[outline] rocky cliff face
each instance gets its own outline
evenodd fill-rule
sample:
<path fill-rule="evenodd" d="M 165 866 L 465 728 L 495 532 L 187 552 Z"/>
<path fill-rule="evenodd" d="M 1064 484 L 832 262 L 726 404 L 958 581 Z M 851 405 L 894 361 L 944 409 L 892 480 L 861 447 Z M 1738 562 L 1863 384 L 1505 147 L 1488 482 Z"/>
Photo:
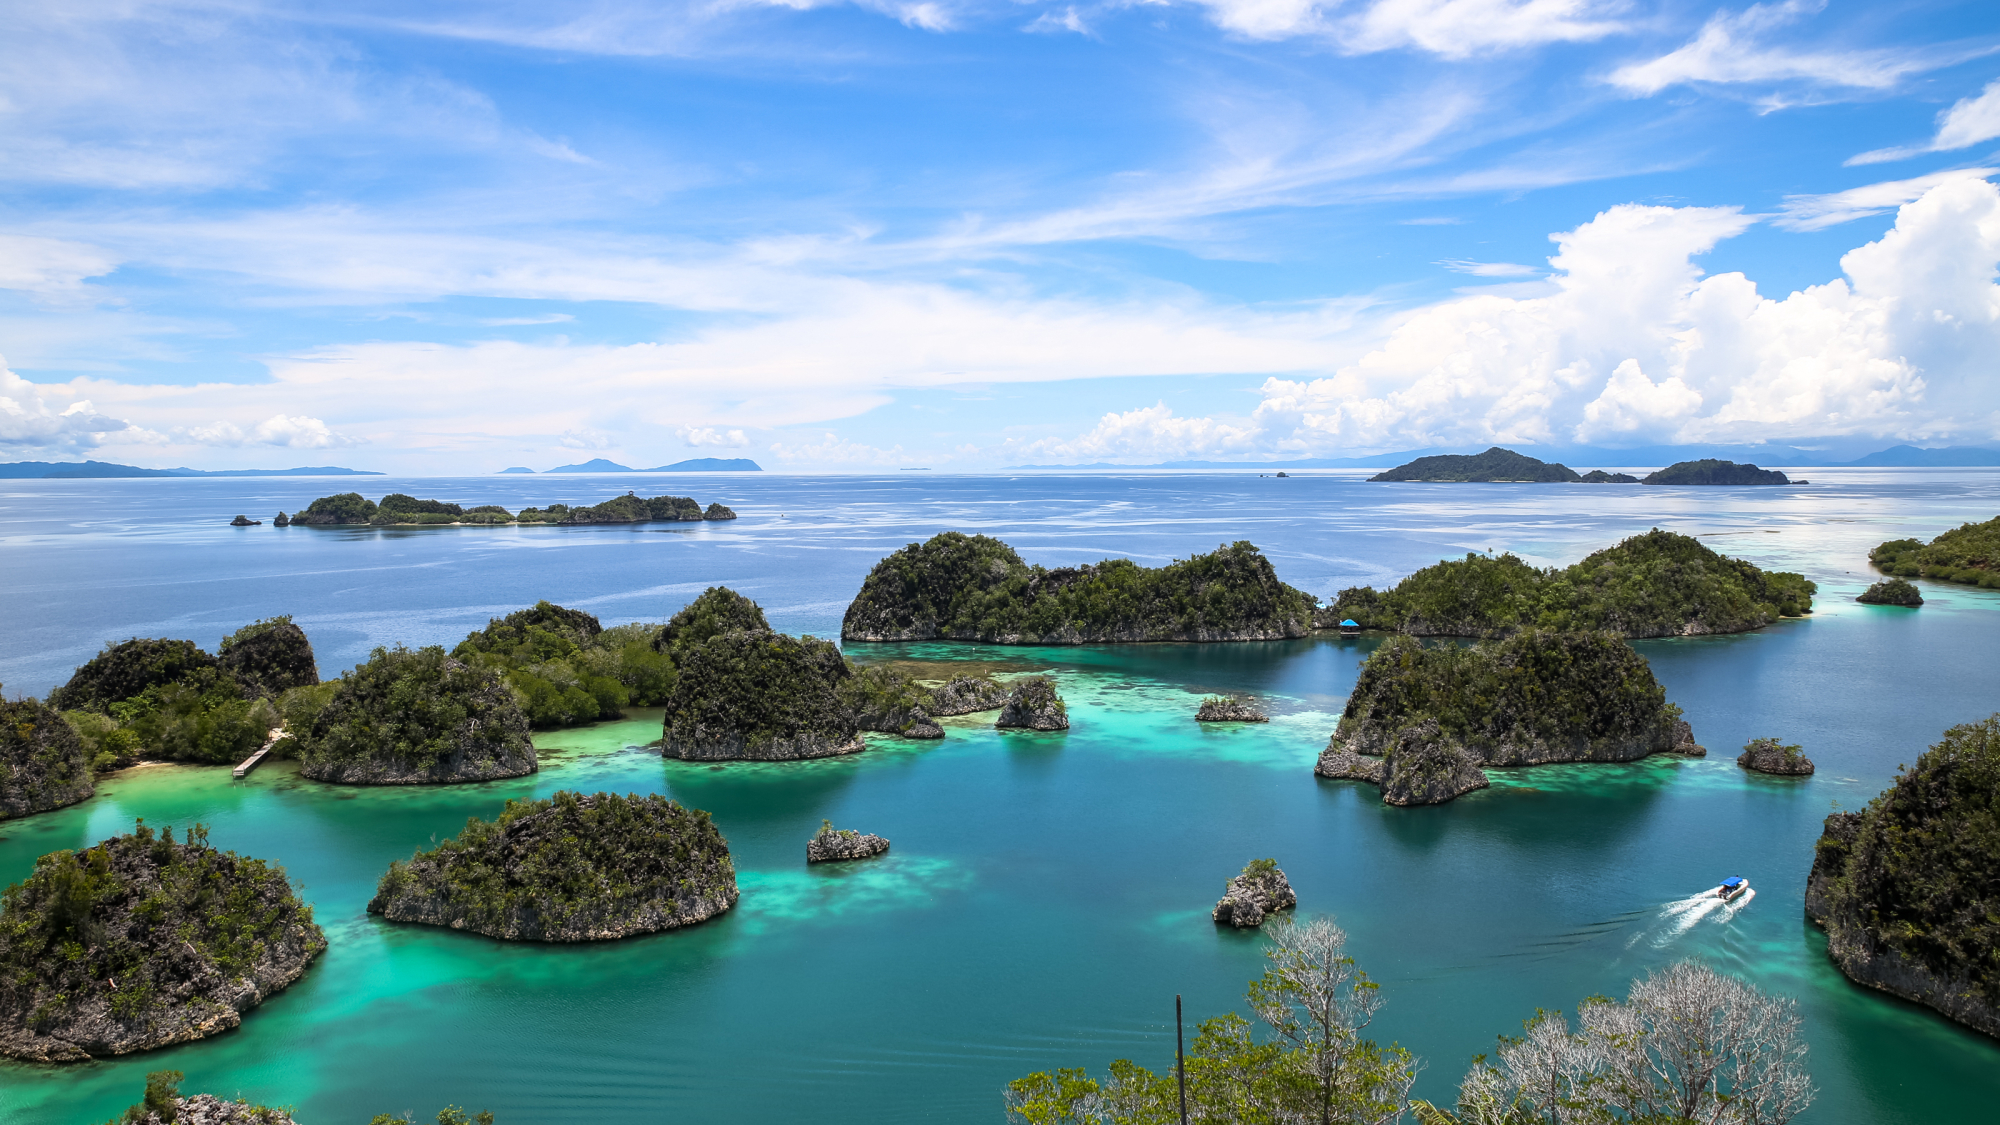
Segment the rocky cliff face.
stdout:
<path fill-rule="evenodd" d="M 1271 859 L 1254 861 L 1228 882 L 1224 895 L 1211 913 L 1215 922 L 1241 928 L 1260 927 L 1270 914 L 1297 906 L 1297 898 L 1284 874 Z"/>
<path fill-rule="evenodd" d="M 9 703 L 0 698 L 0 821 L 75 804 L 95 794 L 89 753 L 75 731 L 58 712 L 32 699 Z"/>
<path fill-rule="evenodd" d="M 10 891 L 0 912 L 0 1054 L 33 1062 L 74 1062 L 187 1042 L 236 1027 L 247 1011 L 298 979 L 326 946 L 326 939 L 290 886 L 283 869 L 211 848 L 198 825 L 183 844 L 140 825 L 137 831 L 79 852 L 60 851 L 42 858 L 29 878 Z"/>
<path fill-rule="evenodd" d="M 504 940 L 566 942 L 605 940 L 691 925 L 729 910 L 739 897 L 728 847 L 706 812 L 686 809 L 660 796 L 584 795 L 563 791 L 544 801 L 511 801 L 495 821 L 470 820 L 459 837 L 390 867 L 367 910 L 393 920 L 468 930 Z"/>
<path fill-rule="evenodd" d="M 686 760 L 800 760 L 858 752 L 866 747 L 840 689 L 849 672 L 837 649 L 828 642 L 759 630 L 742 630 L 717 635 L 683 652 L 674 690 L 667 703 L 663 726 L 663 754 Z"/>
<path fill-rule="evenodd" d="M 807 849 L 808 862 L 813 863 L 862 859 L 885 853 L 890 849 L 890 841 L 880 836 L 833 828 L 830 823 L 823 823 L 822 830 L 809 841 Z"/>
<path fill-rule="evenodd" d="M 415 651 L 377 649 L 368 662 L 344 675 L 329 701 L 302 735 L 295 733 L 302 775 L 334 783 L 384 785 L 454 783 L 520 776 L 537 771 L 538 759 L 528 736 L 528 722 L 497 673 L 446 657 L 441 648 L 431 647 Z"/>
<path fill-rule="evenodd" d="M 849 641 L 953 639 L 1003 644 L 1061 644 L 1282 639 L 1307 635 L 1312 628 L 1313 598 L 1279 581 L 1268 561 L 1247 541 L 1155 569 L 1117 558 L 1086 566 L 1049 569 L 1027 566 L 1009 546 L 993 538 L 948 532 L 897 552 L 875 565 L 844 617 L 842 638 Z"/>
<path fill-rule="evenodd" d="M 1383 762 L 1382 798 L 1385 803 L 1403 807 L 1444 803 L 1472 791 L 1488 787 L 1490 782 L 1476 758 L 1460 744 L 1444 735 L 1432 718 L 1401 730 Z"/>
<path fill-rule="evenodd" d="M 1992 1036 L 2000 1034 L 2000 870 L 1992 861 L 2000 841 L 2000 716 L 1953 728 L 1865 809 L 1827 817 L 1804 896 L 1807 914 L 1827 931 L 1829 957 L 1850 979 L 1932 1008 L 1952 1019 Z"/>
<path fill-rule="evenodd" d="M 1057 693 L 1054 681 L 1048 676 L 1033 676 L 1014 681 L 1008 700 L 995 723 L 996 728 L 1047 731 L 1061 730 L 1069 727 L 1066 706 Z"/>
<path fill-rule="evenodd" d="M 974 677 L 957 677 L 931 690 L 931 701 L 925 708 L 929 714 L 940 717 L 961 715 L 1003 708 L 1008 698 L 1008 688 L 987 676 Z"/>

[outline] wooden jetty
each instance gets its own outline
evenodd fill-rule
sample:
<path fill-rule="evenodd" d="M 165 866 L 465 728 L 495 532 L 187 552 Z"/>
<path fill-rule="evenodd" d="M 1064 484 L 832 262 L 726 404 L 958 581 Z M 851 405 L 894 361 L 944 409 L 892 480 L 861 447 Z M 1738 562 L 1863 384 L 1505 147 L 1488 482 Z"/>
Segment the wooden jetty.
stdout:
<path fill-rule="evenodd" d="M 240 779 L 244 777 L 263 761 L 280 739 L 286 736 L 286 730 L 281 727 L 272 730 L 263 744 L 258 750 L 233 769 L 232 774 L 233 778 Z"/>

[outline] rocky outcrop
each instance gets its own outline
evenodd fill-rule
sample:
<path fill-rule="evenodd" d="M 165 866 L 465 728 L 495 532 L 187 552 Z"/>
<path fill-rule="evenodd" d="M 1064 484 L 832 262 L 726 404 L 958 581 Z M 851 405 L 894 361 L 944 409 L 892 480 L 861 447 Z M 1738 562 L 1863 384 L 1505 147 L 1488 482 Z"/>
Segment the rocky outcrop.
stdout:
<path fill-rule="evenodd" d="M 1488 787 L 1490 783 L 1477 758 L 1456 741 L 1445 736 L 1434 719 L 1427 719 L 1400 731 L 1383 761 L 1382 801 L 1400 807 L 1441 804 L 1475 790 Z"/>
<path fill-rule="evenodd" d="M 123 1125 L 234 1125 L 298 1125 L 294 1118 L 284 1110 L 225 1100 L 205 1093 L 175 1099 L 174 1115 L 169 1119 L 156 1112 L 145 1112 L 135 1117 L 129 1116 L 123 1119 Z"/>
<path fill-rule="evenodd" d="M 1918 587 L 1902 578 L 1890 578 L 1873 584 L 1855 599 L 1860 603 L 1875 605 L 1887 605 L 1913 608 L 1923 606 L 1924 600 Z"/>
<path fill-rule="evenodd" d="M 276 516 L 273 522 L 273 527 L 286 527 L 290 525 L 291 521 L 288 515 L 281 510 Z"/>
<path fill-rule="evenodd" d="M 731 509 L 717 502 L 712 502 L 703 512 L 702 519 L 709 521 L 716 521 L 733 520 L 738 518 L 736 513 Z"/>
<path fill-rule="evenodd" d="M 450 658 L 436 645 L 413 651 L 399 647 L 393 650 L 377 648 L 368 662 L 343 675 L 331 697 L 306 730 L 294 734 L 302 775 L 316 780 L 349 784 L 391 785 L 471 782 L 526 775 L 538 770 L 538 758 L 528 735 L 528 722 L 497 673 Z"/>
<path fill-rule="evenodd" d="M 1579 479 L 1579 483 L 1640 483 L 1639 478 L 1625 473 L 1618 473 L 1597 469 L 1584 474 Z"/>
<path fill-rule="evenodd" d="M 1329 779 L 1366 781 L 1380 786 L 1384 777 L 1384 761 L 1378 757 L 1364 757 L 1353 750 L 1335 734 L 1320 755 L 1315 766 L 1315 775 Z"/>
<path fill-rule="evenodd" d="M 75 804 L 95 794 L 90 753 L 72 726 L 56 711 L 31 698 L 11 703 L 0 697 L 0 821 Z"/>
<path fill-rule="evenodd" d="M 1239 542 L 1159 568 L 1146 568 L 1126 559 L 1054 569 L 1027 566 L 1012 549 L 998 539 L 947 532 L 892 554 L 874 566 L 843 618 L 843 641 L 969 640 L 1001 644 L 1064 644 L 1283 639 L 1311 632 L 1314 598 L 1279 581 L 1270 563 L 1249 542 Z"/>
<path fill-rule="evenodd" d="M 237 514 L 229 525 L 238 527 L 261 526 L 261 521 L 252 520 L 241 514 Z"/>
<path fill-rule="evenodd" d="M 1250 722 L 1254 723 L 1269 722 L 1268 716 L 1252 701 L 1239 697 L 1209 697 L 1204 699 L 1197 711 L 1196 720 L 1202 722 Z"/>
<path fill-rule="evenodd" d="M 995 723 L 996 728 L 1046 731 L 1063 730 L 1069 727 L 1066 706 L 1058 694 L 1053 679 L 1047 676 L 1031 676 L 1014 681 L 1008 699 Z"/>
<path fill-rule="evenodd" d="M 197 825 L 181 843 L 140 823 L 137 830 L 80 852 L 60 851 L 40 858 L 32 875 L 10 891 L 0 912 L 0 1054 L 32 1062 L 77 1062 L 187 1042 L 236 1027 L 250 1009 L 297 980 L 326 946 L 325 937 L 294 892 L 283 869 L 208 846 L 206 831 Z"/>
<path fill-rule="evenodd" d="M 852 713 L 842 696 L 841 685 L 850 673 L 838 650 L 830 642 L 760 630 L 743 630 L 719 634 L 680 654 L 678 677 L 666 705 L 662 745 L 664 756 L 686 760 L 798 760 L 843 755 L 865 749 Z"/>
<path fill-rule="evenodd" d="M 886 853 L 890 847 L 890 841 L 880 836 L 833 828 L 830 821 L 823 821 L 821 829 L 808 843 L 807 858 L 810 863 L 863 859 Z"/>
<path fill-rule="evenodd" d="M 223 640 L 219 650 L 219 665 L 255 694 L 273 699 L 293 687 L 314 685 L 320 682 L 314 652 L 305 632 L 286 615 L 256 622 L 241 629 Z"/>
<path fill-rule="evenodd" d="M 914 739 L 943 739 L 944 732 L 925 709 L 931 698 L 930 692 L 908 678 L 881 666 L 851 667 L 851 674 L 840 681 L 837 689 L 850 711 L 858 729 Z"/>
<path fill-rule="evenodd" d="M 1008 688 L 987 676 L 960 676 L 953 679 L 931 690 L 931 702 L 924 708 L 929 714 L 940 717 L 955 716 L 1003 708 L 1009 696 Z"/>
<path fill-rule="evenodd" d="M 1785 776 L 1809 776 L 1815 772 L 1815 764 L 1802 753 L 1800 746 L 1782 744 L 1773 738 L 1760 738 L 1748 743 L 1737 761 L 1740 767 L 1757 772 Z"/>
<path fill-rule="evenodd" d="M 1993 919 L 2000 908 L 2000 871 L 1991 860 L 2000 844 L 2000 714 L 1979 722 L 1952 728 L 1864 810 L 1829 815 L 1817 847 L 1805 894 L 1806 913 L 1827 931 L 1827 955 L 1850 979 L 1924 1005 L 1989 1035 L 2000 1037 L 2000 932 Z"/>
<path fill-rule="evenodd" d="M 1696 742 L 1690 724 L 1682 719 L 1675 719 L 1673 726 L 1673 743 L 1668 752 L 1687 757 L 1706 757 L 1707 749 Z"/>
<path fill-rule="evenodd" d="M 566 942 L 606 940 L 691 925 L 728 911 L 739 899 L 729 848 L 707 813 L 685 808 L 658 795 L 581 794 L 561 790 L 545 801 L 510 801 L 496 821 L 469 820 L 460 836 L 391 866 L 366 909 L 389 919 L 467 930 L 503 940 Z"/>
<path fill-rule="evenodd" d="M 1284 874 L 1271 858 L 1252 861 L 1227 884 L 1225 893 L 1212 912 L 1212 921 L 1240 928 L 1260 927 L 1271 913 L 1296 907 L 1297 899 Z"/>

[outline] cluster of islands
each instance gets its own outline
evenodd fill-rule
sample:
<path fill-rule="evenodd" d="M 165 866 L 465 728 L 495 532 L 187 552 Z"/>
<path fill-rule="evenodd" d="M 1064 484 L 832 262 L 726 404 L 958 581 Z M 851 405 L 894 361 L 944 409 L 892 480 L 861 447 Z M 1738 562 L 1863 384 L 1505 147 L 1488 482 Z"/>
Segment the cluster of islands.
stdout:
<path fill-rule="evenodd" d="M 1782 471 L 1761 469 L 1754 465 L 1710 458 L 1675 463 L 1643 477 L 1597 469 L 1581 475 L 1564 465 L 1543 461 L 1497 446 L 1475 455 L 1438 455 L 1422 457 L 1367 478 L 1372 482 L 1515 483 L 1587 483 L 1687 486 L 1778 485 L 1810 483 L 1804 480 L 1792 481 Z"/>
<path fill-rule="evenodd" d="M 353 492 L 316 498 L 306 509 L 290 514 L 280 510 L 272 521 L 273 526 L 339 527 L 352 526 L 402 527 L 435 525 L 480 526 L 543 524 L 566 526 L 734 520 L 736 512 L 719 503 L 711 503 L 705 508 L 690 497 L 664 496 L 642 498 L 630 492 L 595 505 L 575 506 L 559 503 L 511 512 L 499 505 L 464 506 L 454 502 L 419 499 L 404 493 L 386 494 L 379 503 Z M 263 522 L 240 514 L 231 521 L 233 526 L 257 526 Z"/>
<path fill-rule="evenodd" d="M 1437 805 L 1490 785 L 1487 770 L 1707 753 L 1630 640 L 1746 632 L 1813 612 L 1814 582 L 1719 554 L 1695 539 L 1655 528 L 1559 568 L 1481 554 L 1437 562 L 1385 590 L 1346 588 L 1328 605 L 1285 583 L 1254 545 L 1241 541 L 1154 569 L 1120 558 L 1077 567 L 1035 567 L 994 537 L 946 532 L 893 553 L 873 566 L 843 616 L 840 646 L 774 630 L 757 603 L 725 587 L 710 587 L 665 622 L 605 626 L 591 614 L 545 601 L 490 621 L 451 649 L 383 647 L 336 679 L 321 680 L 307 633 L 285 616 L 246 624 L 210 653 L 187 639 L 135 638 L 107 646 L 44 700 L 0 701 L 0 819 L 30 816 L 90 799 L 97 775 L 147 759 L 227 766 L 254 754 L 296 759 L 303 777 L 329 785 L 442 785 L 521 776 L 540 768 L 530 731 L 599 723 L 638 705 L 663 711 L 657 752 L 673 760 L 789 762 L 862 753 L 878 738 L 943 739 L 941 718 L 991 712 L 999 730 L 1062 731 L 1072 719 L 1051 675 L 920 677 L 851 658 L 872 641 L 958 641 L 1018 645 L 1284 640 L 1330 631 L 1383 633 L 1311 771 L 1323 784 L 1369 784 L 1389 806 Z M 213 847 L 199 824 L 181 831 L 143 824 L 85 849 L 50 853 L 0 903 L 0 1054 L 43 1063 L 72 1062 L 187 1042 L 237 1026 L 256 1005 L 304 975 L 329 941 L 278 866 Z M 2000 1036 L 2000 873 L 1987 860 L 2000 849 L 2000 716 L 1953 728 L 1866 809 L 1829 817 L 1810 875 L 1809 912 L 1829 933 L 1829 956 L 1851 977 Z M 367 910 L 385 921 L 466 930 L 504 941 L 593 942 L 695 925 L 731 910 L 740 897 L 728 843 L 710 816 L 661 795 L 564 792 L 519 802 L 387 867 Z M 1886 572 L 1989 586 L 2000 520 L 1879 547 L 1871 558 Z M 1256 860 L 1231 882 L 1211 914 L 1218 924 L 1253 927 L 1297 904 L 1275 860 Z M 557 522 L 730 518 L 684 498 L 624 496 Z M 427 515 L 459 521 L 480 511 L 435 511 L 348 496 L 322 499 L 300 515 L 371 523 Z M 804 844 L 805 863 L 864 861 L 889 850 L 887 838 L 827 824 Z M 1799 746 L 1761 737 L 1737 758 L 1745 770 L 1806 777 L 1814 767 Z M 1209 696 L 1188 717 L 1206 723 L 1266 722 L 1259 700 Z"/>

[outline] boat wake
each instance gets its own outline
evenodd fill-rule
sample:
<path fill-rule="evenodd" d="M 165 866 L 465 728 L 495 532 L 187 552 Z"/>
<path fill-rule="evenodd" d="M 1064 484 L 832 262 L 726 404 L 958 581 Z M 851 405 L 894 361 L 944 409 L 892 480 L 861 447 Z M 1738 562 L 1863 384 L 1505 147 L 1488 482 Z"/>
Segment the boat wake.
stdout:
<path fill-rule="evenodd" d="M 1754 888 L 1746 888 L 1734 898 L 1725 900 L 1711 888 L 1700 893 L 1664 904 L 1658 914 L 1658 924 L 1636 934 L 1628 944 L 1628 948 L 1651 932 L 1654 947 L 1663 947 L 1679 938 L 1704 921 L 1727 925 L 1757 896 Z"/>

